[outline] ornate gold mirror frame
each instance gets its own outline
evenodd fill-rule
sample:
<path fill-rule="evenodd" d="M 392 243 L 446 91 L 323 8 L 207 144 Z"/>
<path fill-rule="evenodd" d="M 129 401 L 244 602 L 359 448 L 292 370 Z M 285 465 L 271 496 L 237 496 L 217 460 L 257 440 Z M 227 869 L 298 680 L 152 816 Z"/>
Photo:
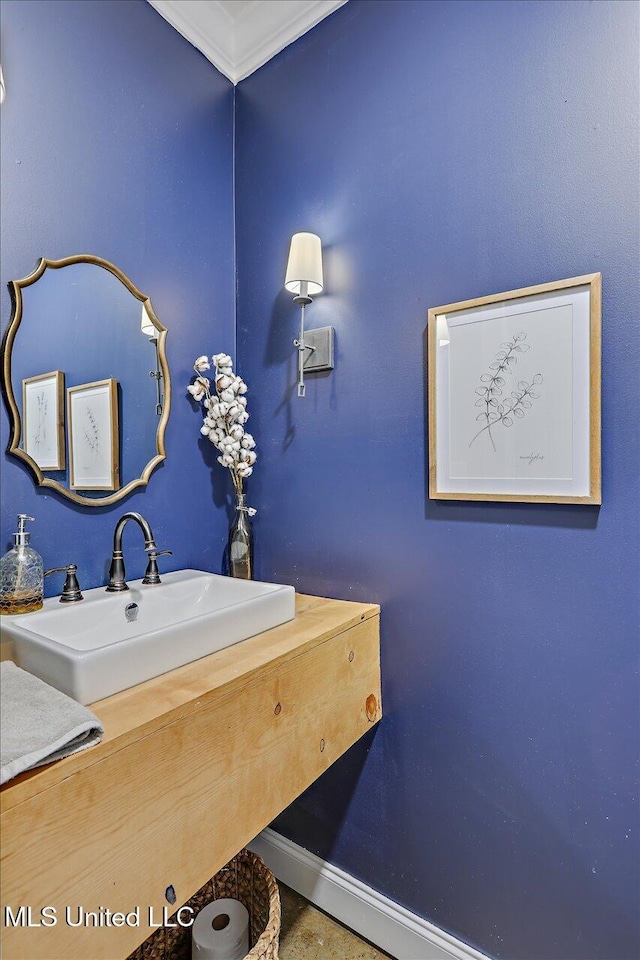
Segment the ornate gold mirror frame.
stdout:
<path fill-rule="evenodd" d="M 91 507 L 107 506 L 120 501 L 137 488 L 146 486 L 152 473 L 160 463 L 166 459 L 165 433 L 170 411 L 171 393 L 170 375 L 166 356 L 165 343 L 167 330 L 157 317 L 152 307 L 150 298 L 141 292 L 125 274 L 109 261 L 93 255 L 76 255 L 57 260 L 40 259 L 34 271 L 23 279 L 10 281 L 8 285 L 11 294 L 12 310 L 10 322 L 2 340 L 1 386 L 10 419 L 10 435 L 7 452 L 21 460 L 29 467 L 38 485 L 52 489 L 64 497 L 76 503 Z M 110 495 L 98 499 L 84 496 L 45 476 L 36 461 L 20 447 L 22 428 L 20 413 L 13 391 L 11 375 L 12 351 L 14 341 L 22 320 L 23 304 L 22 289 L 36 282 L 44 273 L 46 269 L 57 269 L 77 263 L 87 263 L 101 267 L 113 274 L 144 307 L 154 327 L 158 330 L 157 347 L 158 360 L 163 382 L 163 395 L 162 412 L 158 423 L 156 435 L 156 454 L 145 466 L 140 477 L 132 480 Z"/>

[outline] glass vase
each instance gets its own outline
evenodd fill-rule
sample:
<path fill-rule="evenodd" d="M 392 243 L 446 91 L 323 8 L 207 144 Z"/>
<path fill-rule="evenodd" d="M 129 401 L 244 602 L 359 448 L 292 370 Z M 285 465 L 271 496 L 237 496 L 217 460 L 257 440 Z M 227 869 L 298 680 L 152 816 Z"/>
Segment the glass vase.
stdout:
<path fill-rule="evenodd" d="M 228 551 L 229 573 L 232 577 L 249 580 L 253 579 L 253 532 L 246 501 L 246 494 L 236 494 L 236 510 L 234 520 L 229 532 Z"/>

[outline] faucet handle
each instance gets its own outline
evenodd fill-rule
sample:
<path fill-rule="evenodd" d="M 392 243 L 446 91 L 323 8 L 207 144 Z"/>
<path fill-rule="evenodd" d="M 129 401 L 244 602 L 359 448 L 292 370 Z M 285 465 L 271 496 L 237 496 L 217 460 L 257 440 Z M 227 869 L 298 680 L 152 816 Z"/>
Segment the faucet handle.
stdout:
<path fill-rule="evenodd" d="M 44 577 L 48 576 L 54 573 L 65 572 L 66 576 L 59 602 L 63 603 L 74 602 L 84 600 L 77 577 L 77 565 L 73 564 L 69 564 L 61 567 L 54 568 L 44 571 Z"/>
<path fill-rule="evenodd" d="M 143 580 L 143 584 L 157 584 L 161 583 L 157 561 L 158 557 L 166 555 L 172 555 L 173 551 L 169 550 L 158 551 L 155 547 L 146 549 L 149 559 Z"/>

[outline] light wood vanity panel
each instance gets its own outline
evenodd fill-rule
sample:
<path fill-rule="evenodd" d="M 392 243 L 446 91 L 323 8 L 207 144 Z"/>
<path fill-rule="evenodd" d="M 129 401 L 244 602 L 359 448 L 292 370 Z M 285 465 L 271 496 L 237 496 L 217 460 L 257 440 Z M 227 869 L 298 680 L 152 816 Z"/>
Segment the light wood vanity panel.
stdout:
<path fill-rule="evenodd" d="M 151 932 L 147 922 L 149 906 L 159 918 L 165 905 L 173 913 L 165 898 L 166 887 L 174 885 L 179 906 L 380 719 L 379 610 L 376 606 L 298 596 L 296 620 L 96 704 L 93 709 L 106 725 L 105 742 L 96 748 L 20 778 L 2 789 L 2 902 L 13 907 L 53 905 L 58 909 L 58 925 L 45 928 L 3 928 L 4 960 L 114 960 L 125 956 Z M 128 912 L 140 906 L 141 927 L 70 928 L 63 922 L 65 906 Z"/>
<path fill-rule="evenodd" d="M 103 723 L 105 734 L 100 746 L 35 771 L 28 771 L 0 789 L 0 809 L 6 810 L 64 779 L 69 774 L 103 759 L 115 750 L 190 712 L 194 698 L 213 696 L 229 683 L 245 683 L 249 675 L 269 664 L 283 663 L 332 636 L 368 618 L 379 616 L 379 607 L 374 604 L 335 600 L 296 594 L 296 619 L 247 640 L 93 704 L 91 708 Z"/>

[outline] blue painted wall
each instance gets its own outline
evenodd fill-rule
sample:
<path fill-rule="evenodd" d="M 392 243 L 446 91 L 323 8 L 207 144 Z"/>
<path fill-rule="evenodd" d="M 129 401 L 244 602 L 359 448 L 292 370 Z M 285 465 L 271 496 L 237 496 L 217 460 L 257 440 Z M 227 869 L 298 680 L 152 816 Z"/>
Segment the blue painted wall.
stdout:
<path fill-rule="evenodd" d="M 224 499 L 226 481 L 205 443 L 198 443 L 199 413 L 186 399 L 185 389 L 196 354 L 234 350 L 233 147 L 233 86 L 143 0 L 54 2 L 2 2 L 3 64 L 8 93 L 2 108 L 2 324 L 5 328 L 11 310 L 6 281 L 29 274 L 39 256 L 54 258 L 88 252 L 115 262 L 151 300 L 158 316 L 168 328 L 167 351 L 174 384 L 173 406 L 166 437 L 169 458 L 155 473 L 147 489 L 110 508 L 78 508 L 33 486 L 30 475 L 17 461 L 2 454 L 2 553 L 7 547 L 18 511 L 34 515 L 33 540 L 48 567 L 75 560 L 83 586 L 104 584 L 115 520 L 126 509 L 140 510 L 151 522 L 160 546 L 174 549 L 174 556 L 163 560 L 164 569 L 192 566 L 219 571 L 227 527 Z M 131 577 L 143 575 L 145 559 L 140 532 L 126 529 L 127 570 Z M 5 450 L 9 424 L 3 407 L 0 443 Z M 60 592 L 60 582 L 49 582 L 48 593 Z"/>
<path fill-rule="evenodd" d="M 628 2 L 350 2 L 237 87 L 238 350 L 243 373 L 252 389 L 252 425 L 262 455 L 250 489 L 257 506 L 258 575 L 323 595 L 381 602 L 385 719 L 377 732 L 340 762 L 276 823 L 283 833 L 492 956 L 514 960 L 638 960 L 638 540 L 638 80 L 638 5 Z M 424 335 L 427 307 L 598 270 L 604 277 L 603 507 L 429 502 L 426 492 Z M 337 370 L 310 382 L 304 402 L 292 395 L 297 310 L 282 289 L 289 237 L 299 229 L 319 232 L 326 246 L 326 292 L 307 312 L 310 326 L 333 324 L 337 332 Z"/>

